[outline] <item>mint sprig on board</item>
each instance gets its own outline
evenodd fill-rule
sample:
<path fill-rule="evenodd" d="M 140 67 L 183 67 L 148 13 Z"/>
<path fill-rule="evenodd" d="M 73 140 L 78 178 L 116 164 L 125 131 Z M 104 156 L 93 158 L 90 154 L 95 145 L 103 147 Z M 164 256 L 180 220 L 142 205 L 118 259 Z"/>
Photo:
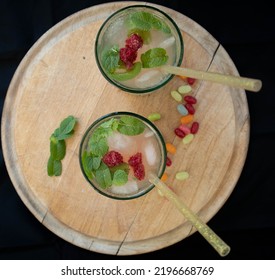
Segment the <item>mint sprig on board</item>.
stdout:
<path fill-rule="evenodd" d="M 54 131 L 53 136 L 58 140 L 63 140 L 68 138 L 71 137 L 74 131 L 73 130 L 76 123 L 76 118 L 72 116 L 69 116 L 66 118 L 61 122 L 59 127 Z"/>
<path fill-rule="evenodd" d="M 60 176 L 62 173 L 62 164 L 61 160 L 65 158 L 66 152 L 66 144 L 65 140 L 73 135 L 76 122 L 76 118 L 72 116 L 69 116 L 63 120 L 60 124 L 60 125 L 54 132 L 51 136 L 50 139 L 50 156 L 48 160 L 47 166 L 47 170 L 48 176 Z"/>
<path fill-rule="evenodd" d="M 51 156 L 50 155 L 47 165 L 47 171 L 49 176 L 60 176 L 62 172 L 62 164 L 60 160 L 56 160 Z"/>

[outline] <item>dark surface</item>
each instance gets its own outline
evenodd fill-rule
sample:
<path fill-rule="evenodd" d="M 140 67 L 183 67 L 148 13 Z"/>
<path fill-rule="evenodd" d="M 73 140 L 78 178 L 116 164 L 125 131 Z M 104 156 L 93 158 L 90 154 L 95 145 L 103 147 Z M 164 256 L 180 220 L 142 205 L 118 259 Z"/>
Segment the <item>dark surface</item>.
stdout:
<path fill-rule="evenodd" d="M 201 25 L 219 41 L 228 52 L 242 76 L 258 78 L 263 81 L 263 87 L 260 93 L 247 92 L 247 96 L 251 120 L 251 131 L 249 148 L 246 162 L 240 178 L 232 194 L 224 206 L 208 224 L 231 246 L 232 251 L 225 259 L 274 259 L 275 253 L 275 220 L 274 216 L 275 188 L 274 180 L 275 166 L 275 102 L 274 83 L 275 75 L 274 66 L 275 34 L 274 30 L 275 18 L 274 9 L 262 2 L 249 2 L 249 6 L 242 1 L 220 1 L 220 4 L 212 4 L 208 1 L 152 1 L 152 2 L 169 7 L 186 15 Z M 61 239 L 41 225 L 25 206 L 17 194 L 10 180 L 6 170 L 1 148 L 0 160 L 1 168 L 0 203 L 0 259 L 121 259 L 120 257 L 105 255 L 92 252 L 79 248 Z M 64 18 L 84 8 L 101 3 L 104 1 L 80 0 L 37 0 L 0 0 L 0 104 L 2 113 L 3 105 L 8 86 L 17 67 L 28 50 L 43 33 Z M 217 254 L 199 234 L 196 233 L 190 237 L 170 247 L 151 253 L 128 257 L 126 259 L 220 259 Z"/>

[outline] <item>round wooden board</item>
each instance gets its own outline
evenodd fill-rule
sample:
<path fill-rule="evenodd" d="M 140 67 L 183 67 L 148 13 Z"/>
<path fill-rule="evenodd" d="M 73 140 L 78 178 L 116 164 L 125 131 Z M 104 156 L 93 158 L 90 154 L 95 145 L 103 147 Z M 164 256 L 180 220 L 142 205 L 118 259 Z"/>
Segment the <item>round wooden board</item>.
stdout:
<path fill-rule="evenodd" d="M 156 188 L 145 196 L 129 201 L 120 201 L 109 199 L 95 192 L 86 181 L 80 171 L 78 154 L 81 137 L 89 125 L 100 116 L 115 111 L 131 111 L 146 116 L 153 112 L 160 112 L 163 118 L 156 123 L 167 142 L 173 142 L 177 147 L 177 152 L 173 159 L 173 165 L 166 170 L 169 175 L 168 183 L 174 190 L 205 222 L 209 221 L 222 206 L 233 190 L 241 172 L 246 156 L 249 139 L 249 115 L 245 91 L 207 82 L 197 82 L 193 91 L 198 100 L 196 118 L 200 124 L 200 130 L 190 145 L 184 145 L 175 137 L 173 130 L 179 123 L 180 116 L 176 109 L 177 102 L 171 98 L 170 91 L 178 88 L 183 82 L 177 76 L 163 88 L 145 96 L 135 96 L 121 91 L 108 83 L 103 77 L 97 67 L 93 51 L 96 34 L 104 19 L 118 9 L 137 2 L 117 2 L 95 6 L 76 13 L 59 23 L 43 35 L 30 50 L 22 61 L 15 74 L 9 88 L 5 102 L 2 120 L 2 142 L 4 156 L 9 174 L 20 197 L 36 218 L 44 225 L 60 237 L 76 245 L 86 249 L 107 254 L 128 255 L 150 252 L 173 244 L 187 237 L 195 231 L 180 213 L 165 199 L 159 196 Z M 183 65 L 200 70 L 206 70 L 238 75 L 236 68 L 223 47 L 205 30 L 189 18 L 175 11 L 158 5 L 152 4 L 169 14 L 181 29 L 185 45 Z M 49 152 L 49 137 L 62 119 L 72 114 L 79 119 L 74 136 L 67 141 L 67 152 L 63 164 L 63 171 L 60 177 L 48 177 L 46 169 Z M 187 170 L 191 177 L 183 183 L 173 179 L 178 170 Z"/>

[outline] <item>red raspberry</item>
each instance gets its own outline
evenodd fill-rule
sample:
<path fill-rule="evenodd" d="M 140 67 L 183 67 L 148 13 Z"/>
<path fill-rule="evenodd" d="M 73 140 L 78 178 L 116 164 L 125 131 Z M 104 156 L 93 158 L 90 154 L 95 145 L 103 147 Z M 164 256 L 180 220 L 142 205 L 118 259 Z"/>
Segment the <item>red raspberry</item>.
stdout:
<path fill-rule="evenodd" d="M 141 163 L 137 165 L 134 168 L 134 176 L 139 180 L 143 180 L 145 176 L 145 169 L 143 164 Z"/>
<path fill-rule="evenodd" d="M 132 34 L 131 36 L 126 39 L 125 43 L 125 47 L 127 48 L 131 48 L 132 50 L 136 51 L 143 46 L 143 40 L 140 36 L 136 34 Z"/>
<path fill-rule="evenodd" d="M 133 62 L 136 60 L 137 56 L 137 52 L 135 50 L 125 47 L 127 48 L 121 48 L 120 51 L 120 58 L 125 64 L 127 69 L 129 69 L 133 66 Z"/>
<path fill-rule="evenodd" d="M 118 152 L 114 151 L 110 151 L 106 153 L 102 159 L 102 160 L 108 167 L 112 167 L 120 164 L 123 163 L 123 159 L 122 155 Z"/>
<path fill-rule="evenodd" d="M 129 158 L 128 162 L 130 166 L 134 167 L 140 164 L 142 164 L 142 154 L 139 152 Z"/>

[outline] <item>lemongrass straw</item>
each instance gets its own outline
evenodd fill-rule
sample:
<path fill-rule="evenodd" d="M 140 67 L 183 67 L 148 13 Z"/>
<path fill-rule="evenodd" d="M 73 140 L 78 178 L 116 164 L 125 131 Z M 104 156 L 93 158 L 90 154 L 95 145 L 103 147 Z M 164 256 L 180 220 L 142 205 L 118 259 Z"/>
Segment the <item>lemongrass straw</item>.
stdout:
<path fill-rule="evenodd" d="M 149 177 L 149 181 L 157 187 L 161 193 L 163 195 L 171 202 L 175 205 L 178 210 L 183 214 L 186 219 L 192 223 L 192 224 L 198 231 L 213 247 L 221 256 L 226 256 L 230 252 L 230 248 L 217 234 L 213 232 L 214 231 L 200 219 L 196 214 L 192 212 L 176 194 L 168 188 L 166 184 L 159 179 L 156 175 L 150 174 Z"/>
<path fill-rule="evenodd" d="M 262 84 L 261 80 L 243 77 L 228 75 L 212 72 L 208 72 L 202 71 L 186 68 L 178 67 L 167 65 L 160 67 L 166 72 L 172 74 L 198 79 L 227 85 L 244 89 L 251 91 L 256 92 L 260 91 Z"/>

